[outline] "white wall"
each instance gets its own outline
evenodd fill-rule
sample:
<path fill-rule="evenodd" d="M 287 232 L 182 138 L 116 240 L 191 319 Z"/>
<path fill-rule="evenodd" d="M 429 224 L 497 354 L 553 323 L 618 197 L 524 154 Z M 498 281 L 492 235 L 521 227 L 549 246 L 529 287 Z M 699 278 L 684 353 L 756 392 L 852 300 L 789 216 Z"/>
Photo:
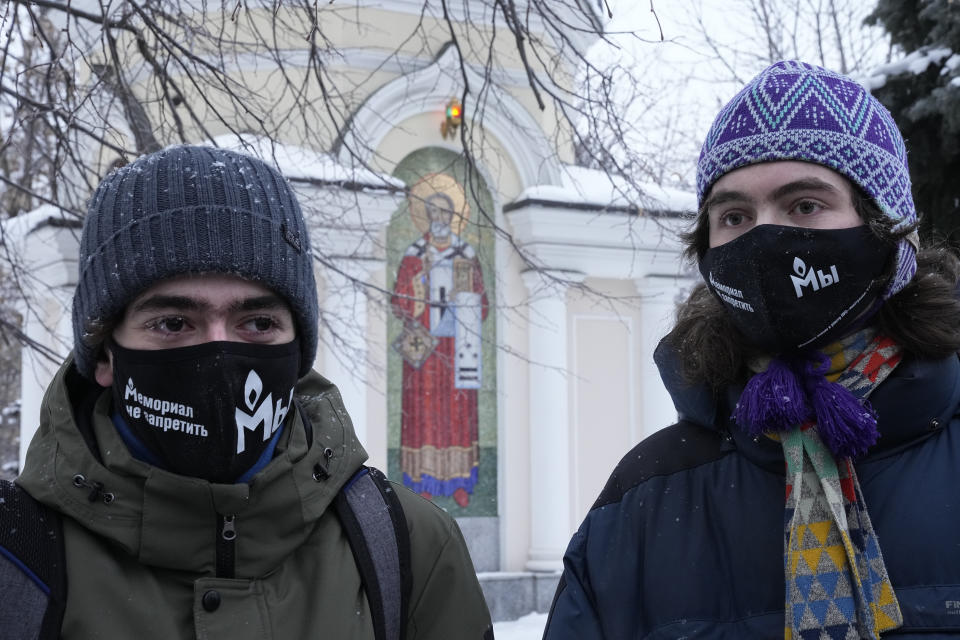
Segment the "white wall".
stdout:
<path fill-rule="evenodd" d="M 573 526 L 577 527 L 601 491 L 614 467 L 629 450 L 648 435 L 675 422 L 676 414 L 668 393 L 662 384 L 653 361 L 653 352 L 660 339 L 671 327 L 676 300 L 685 279 L 649 276 L 636 280 L 587 279 L 588 292 L 571 294 L 569 305 L 571 331 L 569 347 L 570 351 L 571 443 L 570 465 L 574 491 Z"/>

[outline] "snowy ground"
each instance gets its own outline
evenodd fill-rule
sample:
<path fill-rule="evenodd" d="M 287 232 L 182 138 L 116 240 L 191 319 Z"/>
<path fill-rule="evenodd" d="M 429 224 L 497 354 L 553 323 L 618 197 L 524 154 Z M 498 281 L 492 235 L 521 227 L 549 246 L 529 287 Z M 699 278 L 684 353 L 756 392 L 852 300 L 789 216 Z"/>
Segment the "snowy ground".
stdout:
<path fill-rule="evenodd" d="M 513 621 L 498 622 L 494 624 L 495 640 L 541 640 L 546 622 L 547 614 L 532 613 L 517 620 Z"/>

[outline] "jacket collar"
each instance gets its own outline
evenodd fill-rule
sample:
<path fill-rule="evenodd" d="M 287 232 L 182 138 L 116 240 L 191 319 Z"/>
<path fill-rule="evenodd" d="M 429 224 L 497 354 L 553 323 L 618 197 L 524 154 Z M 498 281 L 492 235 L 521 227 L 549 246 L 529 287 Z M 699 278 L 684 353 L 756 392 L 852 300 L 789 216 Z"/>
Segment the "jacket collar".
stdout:
<path fill-rule="evenodd" d="M 878 416 L 879 441 L 869 451 L 864 460 L 871 460 L 890 455 L 931 435 L 947 424 L 960 408 L 960 359 L 952 357 L 934 361 L 914 358 L 908 356 L 876 390 L 869 399 Z M 654 355 L 664 383 L 671 395 L 680 418 L 728 434 L 737 449 L 757 464 L 772 471 L 783 473 L 784 461 L 780 444 L 768 438 L 753 439 L 730 419 L 730 415 L 743 389 L 743 385 L 727 388 L 726 393 L 716 394 L 706 385 L 689 385 L 681 378 L 676 351 L 662 341 Z"/>

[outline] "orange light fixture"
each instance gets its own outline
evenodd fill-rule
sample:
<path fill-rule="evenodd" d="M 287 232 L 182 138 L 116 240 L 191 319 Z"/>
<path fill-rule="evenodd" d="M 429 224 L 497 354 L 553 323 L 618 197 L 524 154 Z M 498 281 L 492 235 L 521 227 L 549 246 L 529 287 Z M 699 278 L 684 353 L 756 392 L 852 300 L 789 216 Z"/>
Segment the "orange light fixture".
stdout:
<path fill-rule="evenodd" d="M 446 106 L 445 115 L 445 119 L 441 126 L 441 133 L 444 138 L 453 138 L 462 122 L 463 108 L 459 99 L 455 98 L 451 98 Z"/>

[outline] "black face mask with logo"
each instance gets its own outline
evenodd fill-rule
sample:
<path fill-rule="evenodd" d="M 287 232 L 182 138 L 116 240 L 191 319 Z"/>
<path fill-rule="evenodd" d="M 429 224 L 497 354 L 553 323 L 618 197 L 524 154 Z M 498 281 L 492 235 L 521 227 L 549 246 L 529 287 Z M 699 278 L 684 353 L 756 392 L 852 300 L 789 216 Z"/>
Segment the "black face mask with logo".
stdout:
<path fill-rule="evenodd" d="M 108 345 L 113 357 L 113 385 L 114 405 L 134 436 L 144 445 L 162 468 L 175 473 L 221 483 L 233 483 L 258 461 L 292 409 L 294 387 L 297 382 L 300 358 L 299 340 L 287 344 L 267 345 L 232 342 L 211 342 L 192 346 L 160 350 L 135 350 L 122 347 L 111 341 Z"/>
<path fill-rule="evenodd" d="M 732 321 L 749 343 L 769 353 L 789 353 L 822 346 L 839 338 L 852 329 L 864 313 L 878 309 L 878 298 L 885 283 L 895 244 L 882 241 L 865 225 L 844 229 L 815 229 L 763 224 L 731 241 L 708 250 L 700 260 L 700 270 L 711 291 L 719 298 Z"/>

